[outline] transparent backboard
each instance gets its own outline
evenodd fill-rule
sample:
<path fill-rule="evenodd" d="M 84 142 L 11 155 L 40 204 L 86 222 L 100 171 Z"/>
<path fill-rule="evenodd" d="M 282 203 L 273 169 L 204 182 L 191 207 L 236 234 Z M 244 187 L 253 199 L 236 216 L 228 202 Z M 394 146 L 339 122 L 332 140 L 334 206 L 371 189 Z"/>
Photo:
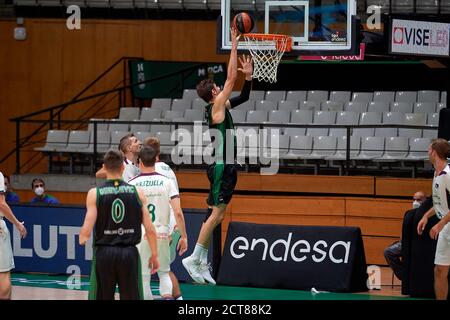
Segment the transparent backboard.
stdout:
<path fill-rule="evenodd" d="M 355 32 L 356 0 L 311 0 L 291 1 L 283 0 L 279 1 L 267 0 L 221 0 L 221 15 L 218 25 L 218 51 L 228 51 L 231 47 L 230 32 L 231 22 L 236 14 L 244 11 L 250 14 L 255 22 L 255 26 L 251 33 L 284 34 L 292 37 L 292 53 L 297 54 L 314 52 L 318 54 L 336 53 L 340 52 L 347 53 L 356 50 Z M 247 45 L 244 41 L 240 41 L 238 49 L 245 50 Z"/>

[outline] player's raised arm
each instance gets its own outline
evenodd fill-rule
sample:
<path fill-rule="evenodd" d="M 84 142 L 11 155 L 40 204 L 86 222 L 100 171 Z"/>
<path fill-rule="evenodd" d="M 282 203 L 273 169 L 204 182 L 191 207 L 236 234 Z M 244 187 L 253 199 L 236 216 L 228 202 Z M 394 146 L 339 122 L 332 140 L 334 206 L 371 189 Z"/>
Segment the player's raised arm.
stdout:
<path fill-rule="evenodd" d="M 241 91 L 240 95 L 230 99 L 226 102 L 226 106 L 229 110 L 249 100 L 250 94 L 252 87 L 253 64 L 251 56 L 246 55 L 242 55 L 242 57 L 239 57 L 240 66 L 242 66 L 237 70 L 243 72 L 245 76 L 245 81 Z"/>
<path fill-rule="evenodd" d="M 156 230 L 149 216 L 150 216 L 147 206 L 147 201 L 144 193 L 141 188 L 136 187 L 142 204 L 142 210 L 143 218 L 142 223 L 145 229 L 145 235 L 149 245 L 152 254 L 149 261 L 149 266 L 151 269 L 151 273 L 153 274 L 157 272 L 159 268 L 158 252 L 157 245 Z"/>
<path fill-rule="evenodd" d="M 214 101 L 212 112 L 212 119 L 214 124 L 220 123 L 224 121 L 225 115 L 225 105 L 231 94 L 237 77 L 237 48 L 239 37 L 237 33 L 236 29 L 232 28 L 231 30 L 232 44 L 229 62 L 227 72 L 227 78 L 225 82 L 223 90 L 217 95 Z"/>
<path fill-rule="evenodd" d="M 87 210 L 84 222 L 80 232 L 79 241 L 80 245 L 84 245 L 88 241 L 91 236 L 93 229 L 97 219 L 97 207 L 96 203 L 97 199 L 96 198 L 97 194 L 96 191 L 96 187 L 89 190 L 86 201 L 86 206 Z"/>

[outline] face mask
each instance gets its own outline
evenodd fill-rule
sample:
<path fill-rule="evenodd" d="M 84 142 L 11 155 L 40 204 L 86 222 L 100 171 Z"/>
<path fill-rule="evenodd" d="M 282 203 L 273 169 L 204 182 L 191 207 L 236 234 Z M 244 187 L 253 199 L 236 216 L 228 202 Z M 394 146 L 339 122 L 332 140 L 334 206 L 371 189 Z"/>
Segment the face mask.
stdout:
<path fill-rule="evenodd" d="M 36 192 L 34 193 L 38 196 L 42 196 L 44 193 L 44 188 L 42 187 L 37 187 L 34 192 Z"/>
<path fill-rule="evenodd" d="M 415 209 L 419 207 L 420 207 L 421 203 L 419 202 L 420 201 L 414 200 L 413 204 L 413 208 Z"/>

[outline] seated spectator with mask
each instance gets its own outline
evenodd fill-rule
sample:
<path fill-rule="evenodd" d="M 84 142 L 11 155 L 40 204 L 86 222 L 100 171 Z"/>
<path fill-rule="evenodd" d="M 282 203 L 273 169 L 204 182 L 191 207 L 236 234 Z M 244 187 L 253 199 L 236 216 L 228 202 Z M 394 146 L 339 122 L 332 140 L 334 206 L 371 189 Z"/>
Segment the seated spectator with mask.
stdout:
<path fill-rule="evenodd" d="M 59 204 L 59 201 L 54 197 L 50 195 L 45 193 L 45 183 L 42 179 L 38 178 L 34 178 L 32 182 L 32 189 L 34 192 L 36 196 L 32 199 L 30 203 L 33 204 Z"/>
<path fill-rule="evenodd" d="M 401 257 L 401 239 L 395 242 L 388 247 L 384 251 L 384 255 L 387 262 L 393 271 L 396 277 L 400 280 L 402 280 L 402 265 L 403 263 Z M 425 201 L 426 197 L 425 193 L 422 191 L 417 191 L 413 197 L 413 201 L 412 208 L 415 209 L 419 208 L 421 204 Z"/>
<path fill-rule="evenodd" d="M 10 182 L 10 180 L 9 176 L 5 175 L 4 174 L 5 188 L 5 199 L 6 203 L 10 204 L 13 203 L 19 203 L 19 196 L 16 194 L 18 193 L 13 192 Z"/>

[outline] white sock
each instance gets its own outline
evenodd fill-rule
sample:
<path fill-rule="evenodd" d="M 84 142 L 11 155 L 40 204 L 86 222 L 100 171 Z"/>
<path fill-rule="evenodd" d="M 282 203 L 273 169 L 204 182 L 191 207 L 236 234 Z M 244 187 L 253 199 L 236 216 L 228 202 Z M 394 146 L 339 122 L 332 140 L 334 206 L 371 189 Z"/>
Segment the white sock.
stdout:
<path fill-rule="evenodd" d="M 200 257 L 200 262 L 203 264 L 207 264 L 208 262 L 208 249 L 202 247 L 202 251 Z"/>
<path fill-rule="evenodd" d="M 194 249 L 194 251 L 191 256 L 194 259 L 198 261 L 201 261 L 202 253 L 204 249 L 205 248 L 201 245 L 197 243 Z"/>

